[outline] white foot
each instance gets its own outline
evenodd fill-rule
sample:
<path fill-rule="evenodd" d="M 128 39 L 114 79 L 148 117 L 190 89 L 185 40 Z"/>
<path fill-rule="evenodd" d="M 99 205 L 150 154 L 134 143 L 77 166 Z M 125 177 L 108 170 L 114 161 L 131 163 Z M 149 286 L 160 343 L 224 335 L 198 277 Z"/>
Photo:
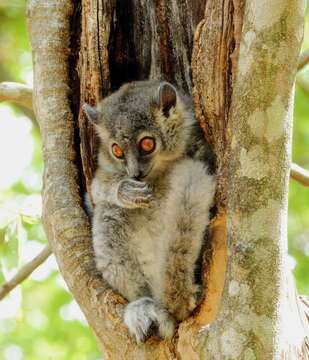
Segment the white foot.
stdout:
<path fill-rule="evenodd" d="M 175 330 L 175 324 L 173 319 L 167 311 L 156 304 L 152 298 L 144 297 L 128 304 L 125 310 L 124 317 L 124 322 L 129 329 L 131 335 L 135 337 L 138 343 L 143 342 L 151 335 L 157 335 L 164 339 L 171 339 Z"/>

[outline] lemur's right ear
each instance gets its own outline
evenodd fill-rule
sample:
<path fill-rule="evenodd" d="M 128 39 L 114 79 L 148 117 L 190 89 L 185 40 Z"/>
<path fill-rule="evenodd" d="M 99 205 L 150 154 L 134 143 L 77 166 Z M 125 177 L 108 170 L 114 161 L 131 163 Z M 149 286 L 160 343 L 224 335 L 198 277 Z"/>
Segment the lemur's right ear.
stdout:
<path fill-rule="evenodd" d="M 164 82 L 160 84 L 158 91 L 159 103 L 160 107 L 162 110 L 163 114 L 167 117 L 169 116 L 169 111 L 171 108 L 176 106 L 177 96 L 176 89 L 170 84 L 166 82 Z"/>
<path fill-rule="evenodd" d="M 98 124 L 99 116 L 98 117 L 98 112 L 95 108 L 91 106 L 86 103 L 84 104 L 83 104 L 82 108 L 89 121 L 90 121 L 95 124 Z"/>

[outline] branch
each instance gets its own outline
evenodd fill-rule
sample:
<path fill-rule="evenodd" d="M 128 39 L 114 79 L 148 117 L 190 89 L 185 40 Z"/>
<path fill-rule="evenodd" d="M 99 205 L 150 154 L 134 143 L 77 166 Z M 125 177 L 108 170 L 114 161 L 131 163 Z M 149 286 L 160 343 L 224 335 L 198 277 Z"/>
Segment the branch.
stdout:
<path fill-rule="evenodd" d="M 299 71 L 309 63 L 309 50 L 307 50 L 300 55 L 297 69 Z"/>
<path fill-rule="evenodd" d="M 0 287 L 0 300 L 1 300 L 11 291 L 23 281 L 32 274 L 33 271 L 38 267 L 50 256 L 52 252 L 50 246 L 48 245 L 44 247 L 44 248 L 39 254 L 28 263 L 24 265 L 12 279 L 5 283 Z"/>
<path fill-rule="evenodd" d="M 12 101 L 25 107 L 31 110 L 33 110 L 32 99 L 32 88 L 29 87 L 23 84 L 12 82 L 3 82 L 1 83 L 0 84 L 0 102 L 3 101 Z"/>
<path fill-rule="evenodd" d="M 290 176 L 295 180 L 305 186 L 309 186 L 309 171 L 308 171 L 305 169 L 294 163 L 291 164 Z"/>

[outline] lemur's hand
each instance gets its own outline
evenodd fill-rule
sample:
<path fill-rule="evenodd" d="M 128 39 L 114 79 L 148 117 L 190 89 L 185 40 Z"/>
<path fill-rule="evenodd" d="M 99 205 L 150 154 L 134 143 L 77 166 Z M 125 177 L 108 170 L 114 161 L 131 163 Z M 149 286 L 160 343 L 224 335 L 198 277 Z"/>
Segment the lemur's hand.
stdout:
<path fill-rule="evenodd" d="M 117 196 L 120 205 L 126 208 L 132 208 L 130 209 L 139 208 L 144 208 L 149 207 L 152 200 L 153 199 L 152 192 L 149 186 L 144 182 L 139 181 L 128 178 L 121 180 L 118 187 Z"/>

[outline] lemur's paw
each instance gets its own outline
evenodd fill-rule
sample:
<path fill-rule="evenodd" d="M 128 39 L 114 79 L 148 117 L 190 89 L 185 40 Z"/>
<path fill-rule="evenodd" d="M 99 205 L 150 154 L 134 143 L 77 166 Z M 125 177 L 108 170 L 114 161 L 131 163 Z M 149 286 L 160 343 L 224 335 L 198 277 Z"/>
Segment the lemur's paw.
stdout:
<path fill-rule="evenodd" d="M 149 207 L 153 198 L 152 190 L 150 188 L 145 182 L 139 181 L 132 179 L 124 179 L 120 181 L 117 193 L 119 203 L 124 207 L 132 209 L 137 208 L 145 208 Z"/>
<path fill-rule="evenodd" d="M 131 335 L 135 337 L 136 341 L 139 343 L 146 341 L 147 338 L 152 335 L 156 335 L 164 339 L 171 339 L 175 330 L 175 324 L 173 319 L 167 311 L 156 304 L 152 298 L 144 297 L 133 302 L 129 303 L 125 310 L 124 317 L 124 322 L 127 326 Z"/>

